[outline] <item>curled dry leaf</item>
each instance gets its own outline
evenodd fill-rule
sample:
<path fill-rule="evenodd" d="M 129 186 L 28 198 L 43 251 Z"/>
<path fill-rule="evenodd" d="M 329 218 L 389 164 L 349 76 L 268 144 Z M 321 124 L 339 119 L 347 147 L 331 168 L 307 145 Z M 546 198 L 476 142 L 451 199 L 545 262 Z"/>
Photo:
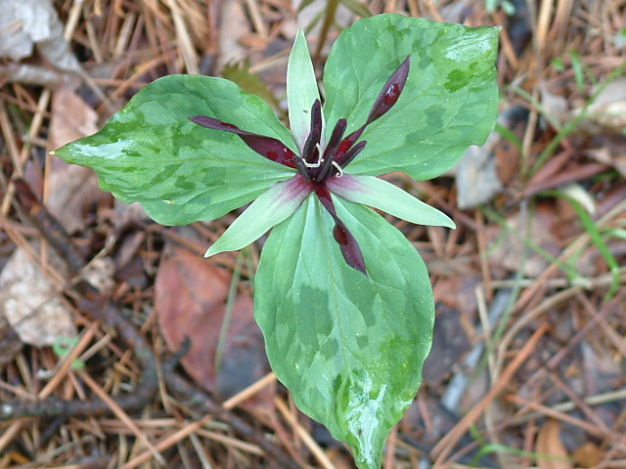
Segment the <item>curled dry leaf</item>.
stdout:
<path fill-rule="evenodd" d="M 0 274 L 0 314 L 4 316 L 23 342 L 37 347 L 52 346 L 59 337 L 75 337 L 77 333 L 73 321 L 71 312 L 63 303 L 59 297 L 59 291 L 43 273 L 40 268 L 33 263 L 22 249 L 18 248 L 13 254 Z M 50 250 L 48 256 L 49 263 L 58 271 L 63 271 L 60 262 Z"/>
<path fill-rule="evenodd" d="M 294 37 L 299 29 L 310 31 L 310 35 L 318 38 L 324 21 L 324 15 L 329 7 L 327 0 L 291 0 L 291 8 L 298 13 L 293 20 L 289 19 L 282 22 L 282 27 L 284 34 L 288 37 Z M 354 20 L 354 12 L 350 9 L 346 7 L 348 3 L 356 4 L 362 8 L 360 17 L 371 16 L 366 14 L 367 7 L 363 6 L 363 2 L 338 2 L 344 4 L 335 11 L 333 20 L 333 24 L 342 29 L 348 27 Z"/>
<path fill-rule="evenodd" d="M 51 0 L 0 0 L 0 57 L 8 57 L 15 61 L 28 57 L 32 55 L 33 45 L 37 45 L 40 52 L 54 66 L 64 71 L 79 72 L 80 66 L 63 35 L 64 28 L 53 5 Z"/>
<path fill-rule="evenodd" d="M 568 101 L 565 97 L 558 94 L 552 90 L 550 88 L 546 83 L 541 83 L 539 89 L 541 96 L 541 103 L 543 107 L 548 115 L 550 120 L 562 125 L 571 120 L 571 111 L 569 107 Z"/>
<path fill-rule="evenodd" d="M 16 15 L 17 12 L 15 7 L 17 3 L 12 0 L 0 0 L 0 57 L 7 57 L 15 61 L 22 59 L 31 55 L 34 45 L 32 39 L 28 33 L 22 26 L 21 22 Z"/>
<path fill-rule="evenodd" d="M 464 209 L 474 208 L 489 201 L 503 189 L 502 183 L 499 178 L 495 157 L 493 152 L 494 144 L 500 142 L 501 138 L 496 132 L 492 132 L 486 144 L 480 147 L 476 146 L 470 147 L 466 152 L 457 169 L 457 174 L 456 178 L 458 190 L 457 197 L 459 208 Z"/>

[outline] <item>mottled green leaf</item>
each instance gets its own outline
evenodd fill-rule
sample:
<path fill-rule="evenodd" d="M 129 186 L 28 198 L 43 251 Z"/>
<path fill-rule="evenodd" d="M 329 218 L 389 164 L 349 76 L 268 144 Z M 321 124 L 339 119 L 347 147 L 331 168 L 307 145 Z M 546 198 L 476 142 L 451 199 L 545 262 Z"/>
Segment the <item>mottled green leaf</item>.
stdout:
<path fill-rule="evenodd" d="M 389 431 L 411 403 L 420 384 L 422 364 L 431 346 L 434 307 L 429 278 L 424 264 L 416 250 L 399 231 L 370 209 L 334 197 L 338 214 L 359 242 L 367 268 L 367 276 L 347 266 L 332 235 L 334 222 L 316 197 L 310 196 L 292 217 L 274 228 L 263 250 L 255 282 L 255 317 L 264 333 L 269 360 L 278 378 L 290 389 L 299 408 L 326 426 L 336 438 L 348 443 L 360 468 L 379 468 L 382 448 Z"/>
<path fill-rule="evenodd" d="M 490 27 L 472 28 L 460 25 L 438 23 L 423 19 L 388 14 L 360 20 L 343 32 L 333 46 L 325 68 L 324 81 L 327 99 L 325 109 L 327 123 L 331 129 L 339 118 L 347 118 L 350 132 L 363 125 L 372 106 L 386 81 L 407 56 L 411 55 L 411 69 L 406 85 L 397 103 L 388 113 L 367 127 L 360 139 L 368 141 L 366 147 L 346 169 L 349 173 L 378 175 L 398 170 L 405 172 L 415 179 L 424 180 L 437 176 L 449 169 L 459 160 L 469 145 L 483 143 L 495 125 L 498 106 L 498 92 L 495 66 L 499 29 Z"/>
<path fill-rule="evenodd" d="M 215 77 L 171 75 L 157 80 L 144 88 L 96 134 L 69 144 L 55 151 L 56 155 L 69 162 L 92 168 L 98 175 L 101 188 L 110 192 L 126 203 L 140 201 L 149 215 L 159 223 L 170 225 L 186 224 L 199 220 L 214 219 L 253 200 L 277 182 L 292 177 L 294 170 L 264 158 L 252 150 L 236 135 L 204 128 L 188 120 L 190 116 L 205 115 L 236 124 L 242 129 L 278 139 L 295 150 L 295 145 L 288 129 L 283 126 L 266 103 L 257 97 L 243 92 L 234 83 Z"/>

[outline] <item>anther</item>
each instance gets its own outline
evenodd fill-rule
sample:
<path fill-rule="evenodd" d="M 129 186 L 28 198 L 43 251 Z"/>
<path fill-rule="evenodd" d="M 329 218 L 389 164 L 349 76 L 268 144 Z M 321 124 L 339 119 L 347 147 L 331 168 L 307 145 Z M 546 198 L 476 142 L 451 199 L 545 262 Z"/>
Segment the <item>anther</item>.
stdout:
<path fill-rule="evenodd" d="M 332 166 L 335 167 L 338 172 L 336 176 L 337 177 L 339 178 L 342 177 L 343 173 L 343 169 L 341 167 L 337 162 L 333 161 L 331 162 Z"/>

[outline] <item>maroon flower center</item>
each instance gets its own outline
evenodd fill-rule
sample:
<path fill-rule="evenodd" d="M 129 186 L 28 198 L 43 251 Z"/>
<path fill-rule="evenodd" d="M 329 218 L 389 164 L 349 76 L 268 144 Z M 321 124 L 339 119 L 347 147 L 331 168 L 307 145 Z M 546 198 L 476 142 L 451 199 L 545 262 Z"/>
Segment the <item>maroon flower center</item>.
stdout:
<path fill-rule="evenodd" d="M 332 217 L 335 223 L 333 234 L 348 265 L 367 275 L 362 254 L 357 241 L 338 216 L 325 181 L 332 177 L 341 177 L 343 170 L 366 146 L 366 141 L 357 142 L 368 125 L 386 113 L 398 101 L 408 77 L 410 62 L 410 55 L 405 60 L 390 77 L 379 94 L 366 121 L 361 127 L 344 138 L 344 134 L 347 128 L 347 121 L 343 118 L 338 120 L 323 152 L 321 141 L 323 126 L 321 103 L 318 99 L 313 103 L 311 111 L 311 129 L 302 149 L 301 155 L 297 155 L 279 140 L 245 131 L 232 124 L 207 116 L 192 116 L 190 120 L 207 128 L 235 133 L 252 149 L 266 158 L 296 169 L 301 177 L 310 184 L 322 204 Z"/>

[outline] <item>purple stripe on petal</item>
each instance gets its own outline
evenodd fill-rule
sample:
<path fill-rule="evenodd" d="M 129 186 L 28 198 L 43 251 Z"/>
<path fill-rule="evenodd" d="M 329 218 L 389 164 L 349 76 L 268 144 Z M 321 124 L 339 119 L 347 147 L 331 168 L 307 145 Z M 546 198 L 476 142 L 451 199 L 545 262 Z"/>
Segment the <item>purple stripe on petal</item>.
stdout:
<path fill-rule="evenodd" d="M 239 129 L 236 125 L 229 123 L 207 116 L 193 116 L 188 119 L 197 124 L 212 129 L 225 131 L 237 134 L 249 147 L 261 155 L 273 161 L 275 161 L 289 167 L 295 168 L 296 166 L 293 160 L 294 154 L 288 147 L 278 140 L 273 138 L 259 135 Z"/>
<path fill-rule="evenodd" d="M 335 222 L 335 226 L 333 230 L 333 236 L 339 245 L 342 254 L 347 264 L 351 267 L 361 272 L 367 276 L 365 264 L 361 250 L 356 239 L 345 225 L 339 218 L 337 214 L 329 191 L 324 185 L 320 185 L 315 189 L 319 199 L 324 207 L 331 215 Z"/>
<path fill-rule="evenodd" d="M 294 200 L 300 203 L 313 191 L 313 184 L 304 179 L 299 173 L 287 181 L 276 183 L 284 188 L 278 197 L 278 202 L 280 203 L 294 201 Z"/>
<path fill-rule="evenodd" d="M 347 200 L 351 200 L 349 193 L 357 193 L 370 192 L 369 188 L 352 175 L 344 173 L 342 177 L 329 178 L 326 182 L 326 188 L 333 193 Z"/>

